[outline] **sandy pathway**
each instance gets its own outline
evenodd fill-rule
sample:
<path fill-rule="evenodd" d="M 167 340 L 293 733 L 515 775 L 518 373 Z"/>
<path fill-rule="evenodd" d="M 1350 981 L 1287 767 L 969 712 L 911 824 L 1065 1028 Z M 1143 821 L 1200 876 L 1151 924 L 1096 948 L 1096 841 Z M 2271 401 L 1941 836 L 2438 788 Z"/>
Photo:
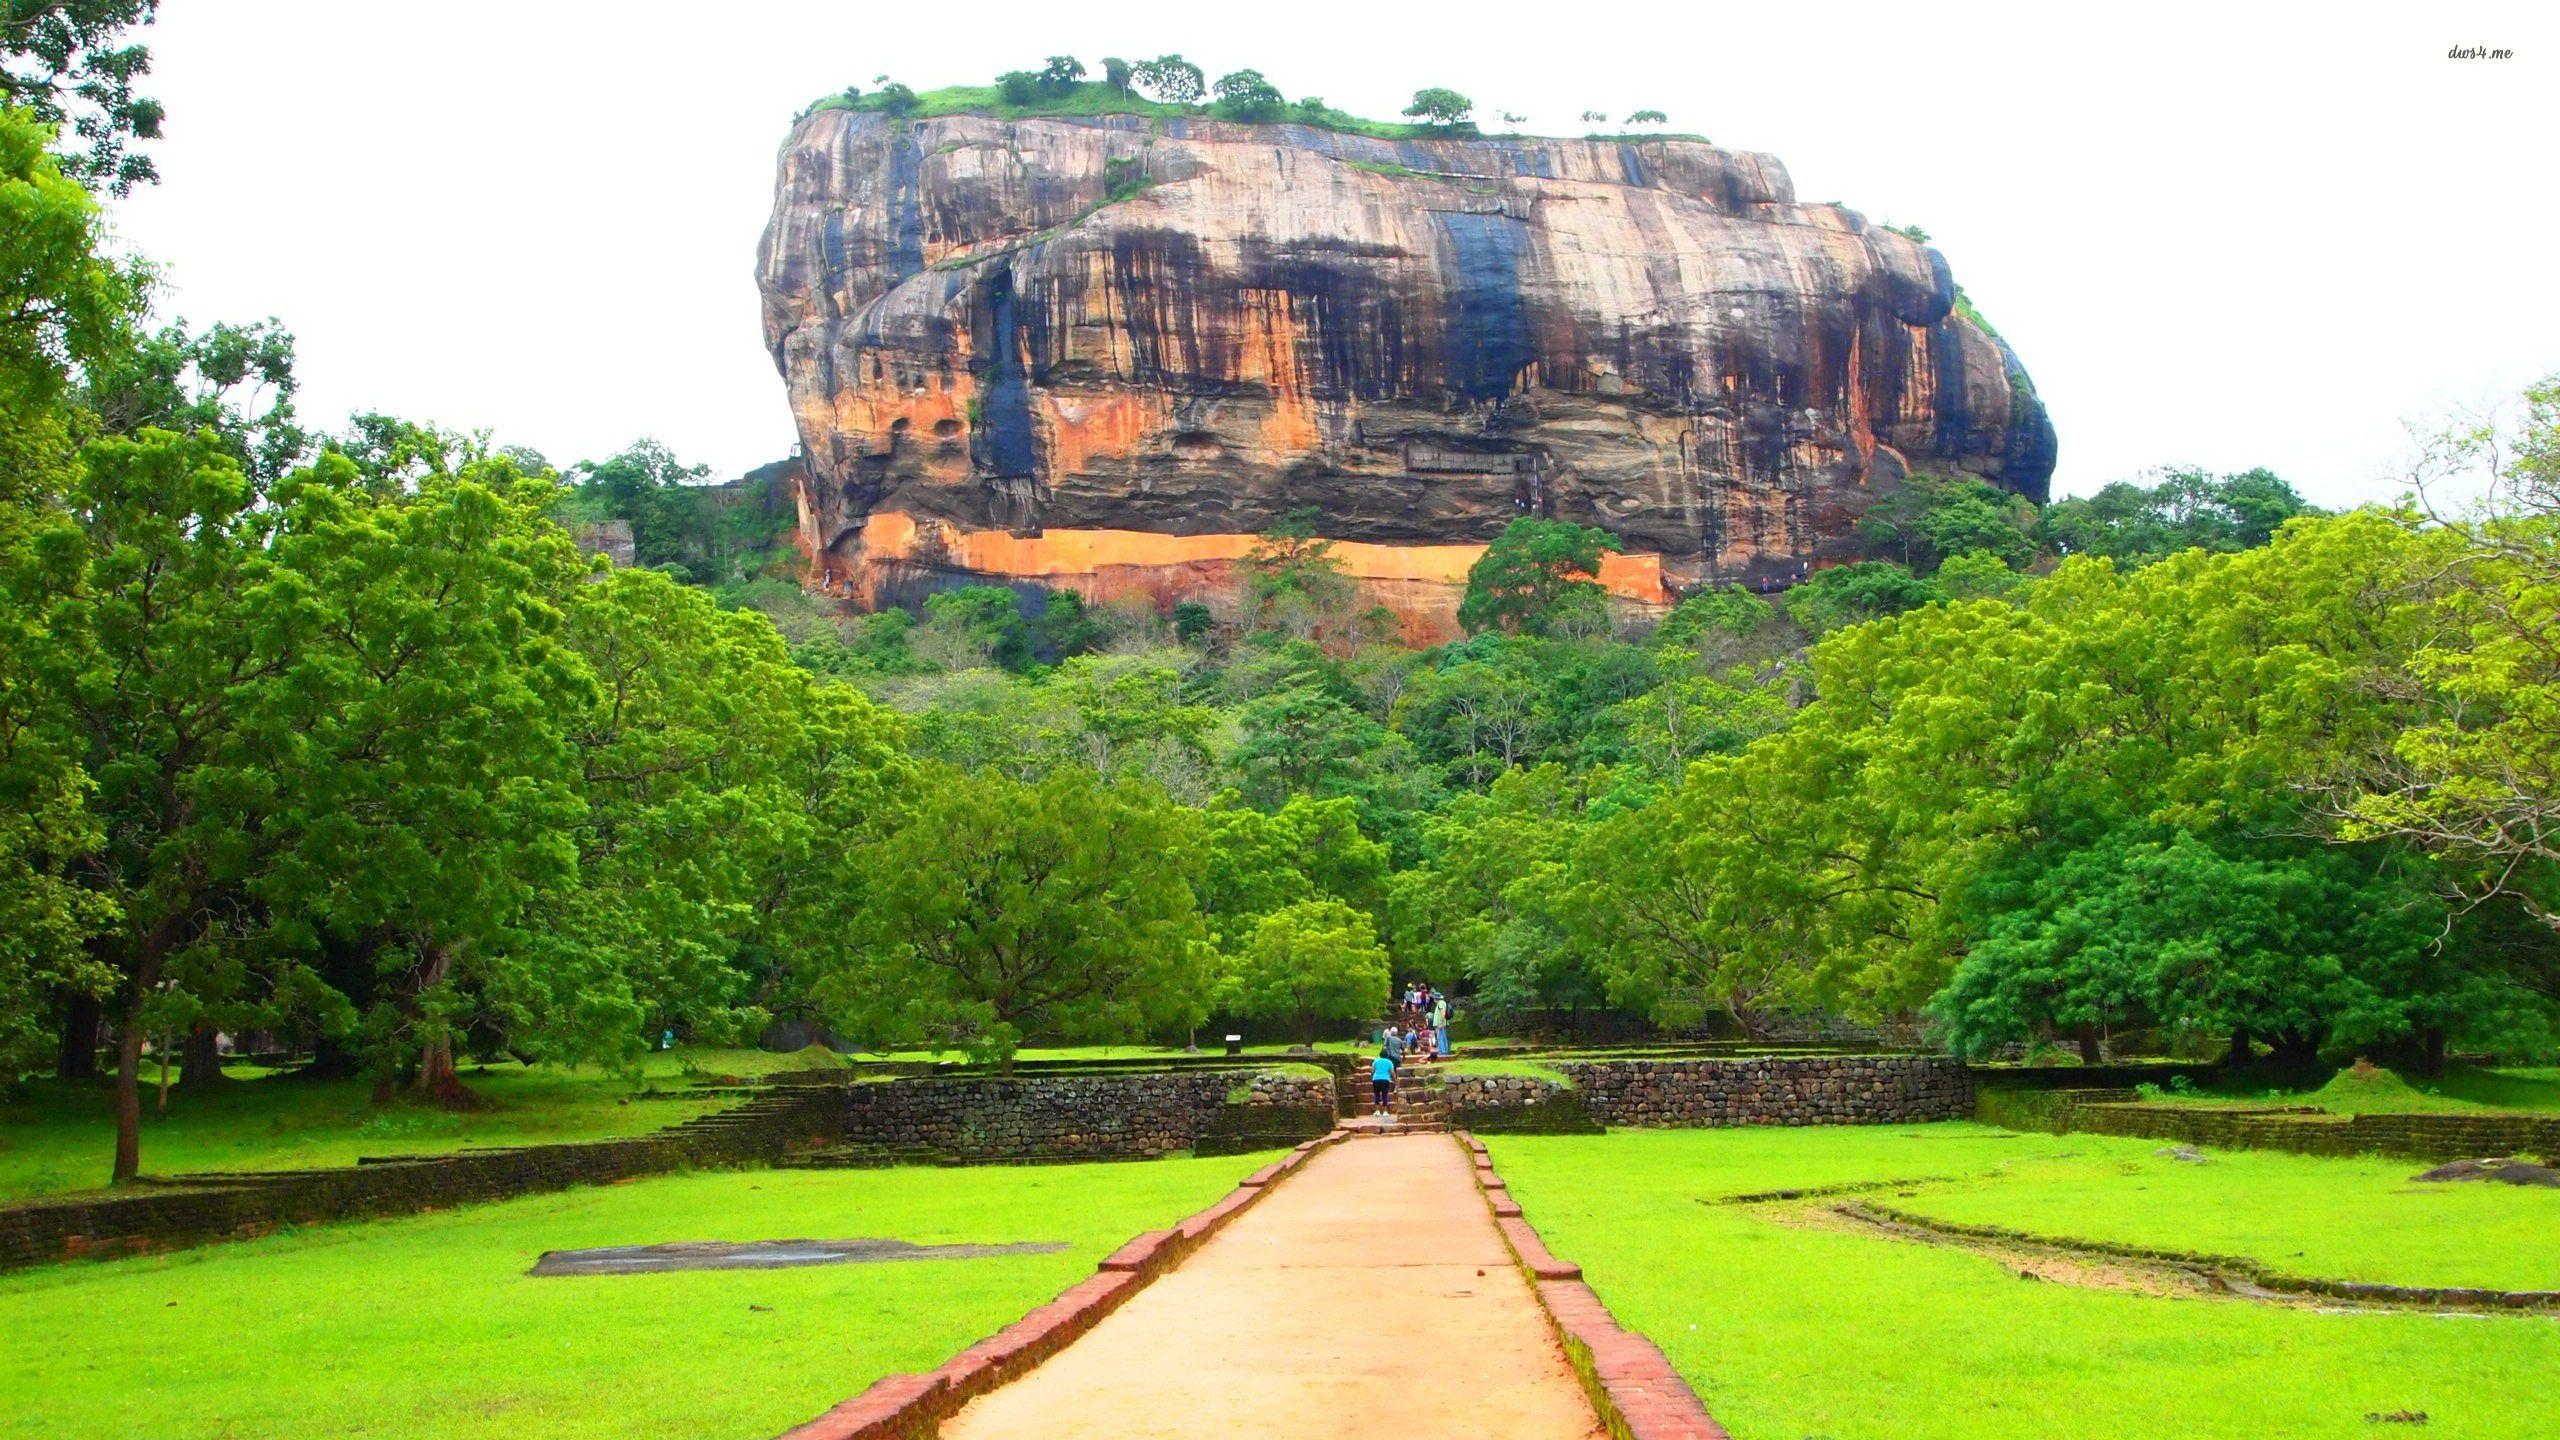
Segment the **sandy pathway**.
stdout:
<path fill-rule="evenodd" d="M 1031 1374 L 974 1401 L 941 1427 L 942 1440 L 1131 1440 L 1161 1436 L 1327 1440 L 1595 1440 L 1601 1429 L 1473 1185 L 1469 1159 L 1445 1134 L 1357 1140 L 1328 1148 L 1174 1270 Z"/>

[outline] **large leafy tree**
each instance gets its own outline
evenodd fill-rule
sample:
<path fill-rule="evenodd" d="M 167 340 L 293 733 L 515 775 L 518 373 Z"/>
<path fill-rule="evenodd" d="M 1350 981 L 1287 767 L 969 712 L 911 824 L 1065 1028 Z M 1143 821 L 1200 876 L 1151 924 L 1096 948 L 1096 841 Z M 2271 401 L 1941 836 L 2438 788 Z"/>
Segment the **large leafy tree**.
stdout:
<path fill-rule="evenodd" d="M 1196 819 L 1140 785 L 1104 786 L 1087 771 L 1067 768 L 1035 784 L 935 769 L 920 774 L 913 812 L 865 858 L 869 881 L 855 923 L 856 951 L 827 978 L 827 993 L 851 1031 L 879 1040 L 952 1046 L 1004 1064 L 1027 1041 L 1130 1041 L 1197 1021 L 1208 999 L 1210 945 L 1191 889 L 1201 848 Z"/>
<path fill-rule="evenodd" d="M 2113 830 L 2089 845 L 2021 856 L 1986 873 L 1970 903 L 1983 915 L 1978 938 L 1933 1007 L 1955 1049 L 1976 1055 L 2006 1042 L 2068 1038 L 2094 1063 L 2107 1040 L 2130 1029 L 2156 1027 L 2177 1036 L 2235 1037 L 2234 1052 L 2245 1057 L 2249 1036 L 2266 1039 L 2281 1058 L 2304 1064 L 2327 1044 L 2359 1045 L 2421 1037 L 2440 1058 L 2444 1034 L 2459 1022 L 2488 1039 L 2504 1006 L 2494 981 L 2468 973 L 2438 950 L 2443 912 L 2410 886 L 2406 865 L 2311 839 L 2268 843 L 2175 830 Z"/>
<path fill-rule="evenodd" d="M 307 624 L 285 686 L 297 705 L 293 783 L 262 799 L 283 847 L 258 887 L 280 914 L 306 918 L 316 933 L 371 948 L 365 1032 L 380 1078 L 449 1104 L 466 1100 L 455 1069 L 456 1042 L 474 1022 L 534 1032 L 555 1018 L 531 1001 L 529 910 L 537 893 L 576 876 L 580 780 L 561 714 L 590 682 L 559 638 L 563 606 L 588 568 L 567 535 L 546 518 L 554 487 L 502 458 L 475 459 L 406 493 L 377 495 L 344 457 L 331 454 L 278 489 L 290 517 L 275 550 L 297 584 Z"/>
<path fill-rule="evenodd" d="M 1569 857 L 1591 822 L 1593 809 L 1613 807 L 1613 777 L 1604 771 L 1577 776 L 1552 763 L 1498 776 L 1484 794 L 1460 795 L 1422 825 L 1421 862 L 1390 877 L 1388 905 L 1392 946 L 1399 969 L 1423 973 L 1445 988 L 1466 980 L 1473 988 L 1479 1011 L 1498 1021 L 1536 1010 L 1575 1010 L 1598 1006 L 1604 998 L 1588 952 L 1568 930 L 1561 908 L 1566 898 Z"/>
<path fill-rule="evenodd" d="M 617 1055 L 665 1029 L 703 1040 L 744 1038 L 775 1013 L 813 1019 L 804 997 L 826 947 L 833 889 L 859 890 L 859 874 L 838 857 L 883 832 L 900 768 L 898 723 L 855 692 L 799 671 L 772 627 L 754 614 L 719 611 L 703 593 L 647 571 L 614 571 L 572 589 L 561 635 L 589 682 L 557 691 L 586 809 L 576 826 L 576 883 L 553 887 L 539 901 L 526 1006 L 551 1021 L 526 1038 L 548 1053 Z"/>
<path fill-rule="evenodd" d="M 25 109 L 42 126 L 68 129 L 80 144 L 62 155 L 63 170 L 80 181 L 122 195 L 134 185 L 158 179 L 150 158 L 126 149 L 130 141 L 158 139 L 163 112 L 157 101 L 135 94 L 135 87 L 149 69 L 149 54 L 143 45 L 124 43 L 128 28 L 151 23 L 158 0 L 8 0 L 0 5 L 0 109 Z"/>
<path fill-rule="evenodd" d="M 211 436 L 147 430 L 135 438 L 105 437 L 86 445 L 64 503 L 79 532 L 63 594 L 49 610 L 51 678 L 81 736 L 103 842 L 80 862 L 87 884 L 120 921 L 93 942 L 92 954 L 117 976 L 117 1181 L 138 1173 L 140 1049 L 152 1021 L 193 1017 L 190 964 L 254 918 L 243 913 L 244 886 L 272 845 L 276 781 L 289 771 L 304 709 L 287 681 L 318 621 L 306 586 L 276 562 L 269 545 L 282 515 Z"/>
<path fill-rule="evenodd" d="M 1493 629 L 1542 635 L 1577 613 L 1586 614 L 1602 607 L 1604 596 L 1596 581 L 1602 553 L 1620 550 L 1618 538 L 1602 530 L 1531 516 L 1515 518 L 1470 568 L 1458 618 L 1470 633 Z"/>
<path fill-rule="evenodd" d="M 2044 511 L 2038 526 L 2047 544 L 2065 554 L 2107 557 L 2130 569 L 2188 548 L 2231 553 L 2268 544 L 2284 523 L 2298 516 L 2317 514 L 2288 483 L 2264 468 L 2221 475 L 2184 467 L 2160 471 L 2149 485 L 2128 481 L 2113 482 L 2092 495 L 2057 500 Z"/>
<path fill-rule="evenodd" d="M 2475 511 L 2451 514 L 2423 528 L 2435 544 L 2401 576 L 2400 593 L 2442 621 L 2415 650 L 2405 672 L 2375 674 L 2376 689 L 2410 697 L 2409 724 L 2344 759 L 2333 793 L 2353 835 L 2400 838 L 2443 858 L 2449 879 L 2473 899 L 2519 906 L 2560 932 L 2560 376 L 2527 390 L 2520 423 L 2510 434 L 2493 423 L 2471 422 L 2428 438 L 2410 478 L 2424 495 L 2472 486 L 2486 495 Z M 2539 982 L 2560 996 L 2560 973 Z"/>
<path fill-rule="evenodd" d="M 59 1053 L 67 1073 L 84 1074 L 93 1060 L 98 1007 L 117 981 L 116 970 L 82 950 L 82 941 L 114 920 L 111 901 L 75 881 L 71 867 L 100 841 L 83 764 L 87 748 L 63 686 L 76 668 L 83 637 L 56 601 L 78 584 L 84 567 L 83 536 L 57 500 L 77 477 L 76 439 L 88 423 L 73 403 L 70 368 L 107 363 L 127 341 L 141 278 L 98 254 L 103 222 L 91 197 L 46 154 L 51 131 L 17 114 L 0 111 L 0 1064 L 14 1073 L 37 1057 L 58 1008 L 67 1009 Z"/>
<path fill-rule="evenodd" d="M 1391 983 L 1386 950 L 1378 943 L 1370 916 L 1335 899 L 1310 899 L 1293 902 L 1259 919 L 1218 992 L 1221 1009 L 1250 1018 L 1263 1018 L 1285 1023 L 1299 1043 L 1313 1045 L 1326 1021 L 1358 1020 L 1381 1012 Z"/>
<path fill-rule="evenodd" d="M 1207 841 L 1205 867 L 1197 890 L 1200 906 L 1222 951 L 1237 954 L 1262 918 L 1291 904 L 1321 898 L 1337 899 L 1367 911 L 1379 903 L 1390 865 L 1387 848 L 1361 833 L 1355 804 L 1347 798 L 1320 800 L 1297 794 L 1273 812 L 1248 808 L 1231 791 L 1202 813 Z"/>
<path fill-rule="evenodd" d="M 1923 575 L 1947 558 L 1971 552 L 1992 553 L 2013 566 L 2025 563 L 2035 552 L 2036 509 L 2031 502 L 1972 476 L 1947 477 L 1914 473 L 1867 508 L 1859 520 L 1859 532 L 1870 544 Z"/>
<path fill-rule="evenodd" d="M 271 320 L 245 326 L 217 323 L 197 332 L 180 320 L 86 365 L 82 402 L 106 432 L 129 435 L 147 427 L 180 432 L 211 430 L 246 472 L 261 482 L 274 482 L 301 460 L 313 441 L 295 418 L 294 339 L 277 321 Z"/>
<path fill-rule="evenodd" d="M 1557 906 L 1561 927 L 1590 957 L 1613 1003 L 1677 1030 L 1720 1014 L 1745 1036 L 1762 1035 L 1775 1013 L 1810 1001 L 1825 948 L 1823 925 L 1835 905 L 1855 903 L 1858 879 L 1845 868 L 1827 864 L 1802 827 L 1807 819 L 1776 774 L 1741 761 L 1720 758 L 1695 764 L 1677 790 L 1640 809 L 1623 810 L 1600 820 L 1571 852 L 1569 888 Z"/>

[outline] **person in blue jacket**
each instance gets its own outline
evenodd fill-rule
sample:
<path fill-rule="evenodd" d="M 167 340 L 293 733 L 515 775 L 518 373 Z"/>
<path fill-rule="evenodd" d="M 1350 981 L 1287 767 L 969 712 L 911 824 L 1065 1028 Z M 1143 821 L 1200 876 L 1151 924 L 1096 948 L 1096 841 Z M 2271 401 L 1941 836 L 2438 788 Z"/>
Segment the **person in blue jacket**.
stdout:
<path fill-rule="evenodd" d="M 1383 1114 L 1388 1112 L 1392 1097 L 1396 1061 L 1388 1051 L 1382 1049 L 1373 1061 L 1372 1068 L 1373 1103 L 1378 1113 Z"/>

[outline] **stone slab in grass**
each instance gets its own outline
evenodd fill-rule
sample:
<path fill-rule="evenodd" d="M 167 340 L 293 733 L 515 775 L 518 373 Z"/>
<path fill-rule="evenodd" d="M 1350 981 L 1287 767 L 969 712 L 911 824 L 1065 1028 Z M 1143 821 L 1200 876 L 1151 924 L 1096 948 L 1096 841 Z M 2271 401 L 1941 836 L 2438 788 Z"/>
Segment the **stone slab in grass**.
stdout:
<path fill-rule="evenodd" d="M 528 1273 L 539 1277 L 658 1273 L 682 1270 L 776 1269 L 815 1265 L 927 1259 L 962 1259 L 1006 1255 L 1055 1253 L 1070 1248 L 1066 1242 L 924 1245 L 896 1239 L 859 1238 L 832 1240 L 793 1239 L 752 1242 L 679 1242 L 545 1252 Z"/>

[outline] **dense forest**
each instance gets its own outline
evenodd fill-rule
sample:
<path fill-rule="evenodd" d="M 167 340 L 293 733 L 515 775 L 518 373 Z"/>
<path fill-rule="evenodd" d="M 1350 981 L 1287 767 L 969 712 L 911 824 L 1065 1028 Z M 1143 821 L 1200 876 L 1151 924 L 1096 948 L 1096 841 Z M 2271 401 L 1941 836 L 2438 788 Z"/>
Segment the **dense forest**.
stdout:
<path fill-rule="evenodd" d="M 1867 514 L 1869 557 L 1772 596 L 1711 587 L 1660 616 L 1614 610 L 1591 578 L 1606 534 L 1524 517 L 1474 567 L 1461 643 L 1411 650 L 1334 565 L 1315 513 L 1265 536 L 1230 595 L 1158 610 L 983 586 L 937 593 L 918 609 L 852 617 L 799 592 L 771 513 L 710 503 L 701 472 L 652 444 L 579 467 L 387 415 L 305 430 L 281 327 L 153 321 L 153 272 L 109 247 L 102 196 L 150 178 L 121 147 L 158 116 L 83 82 L 118 42 L 105 24 L 13 78 L 0 166 L 0 1064 L 85 1073 L 103 1024 L 119 1048 L 120 1178 L 133 1174 L 145 1046 L 208 1053 L 216 1032 L 272 1032 L 398 1092 L 468 1104 L 457 1055 L 626 1060 L 661 1034 L 744 1038 L 787 1016 L 869 1045 L 934 1045 L 1000 1061 L 1025 1042 L 1173 1037 L 1215 1015 L 1300 1033 L 1373 1010 L 1395 975 L 1453 988 L 1484 1030 L 1587 1010 L 1758 1035 L 1810 1013 L 1911 1022 L 1957 1051 L 2397 1053 L 2548 1050 L 2560 953 L 2560 381 L 2533 388 L 2506 423 L 2451 427 L 2415 459 L 2405 505 L 2317 515 L 2274 475 L 2165 472 L 2041 510 L 1973 479 L 1918 476 Z M 590 559 L 570 526 L 627 523 L 637 564 Z"/>

